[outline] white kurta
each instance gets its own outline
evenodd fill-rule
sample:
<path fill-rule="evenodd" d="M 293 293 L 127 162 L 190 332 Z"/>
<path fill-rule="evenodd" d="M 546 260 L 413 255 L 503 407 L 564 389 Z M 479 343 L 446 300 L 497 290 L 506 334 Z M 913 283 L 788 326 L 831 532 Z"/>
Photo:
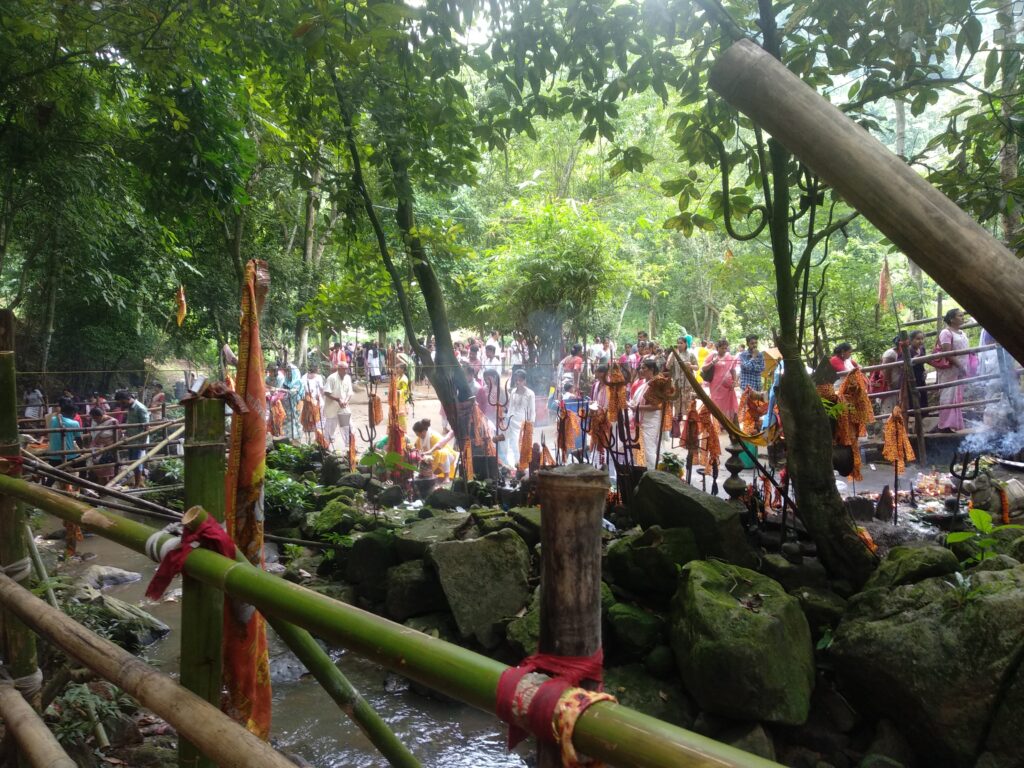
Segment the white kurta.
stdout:
<path fill-rule="evenodd" d="M 506 459 L 508 464 L 514 468 L 518 465 L 520 454 L 519 447 L 523 423 L 534 422 L 536 418 L 536 400 L 534 392 L 528 388 L 524 388 L 523 393 L 513 390 L 510 396 L 508 407 L 508 416 L 509 426 L 505 433 L 506 439 Z"/>
<path fill-rule="evenodd" d="M 636 411 L 640 426 L 640 439 L 644 451 L 645 463 L 648 470 L 656 469 L 659 445 L 662 437 L 662 413 L 660 409 Z M 637 409 L 643 402 L 650 382 L 646 381 L 638 387 L 629 403 L 630 408 Z"/>
<path fill-rule="evenodd" d="M 324 392 L 334 397 L 324 397 L 323 414 L 324 418 L 325 436 L 333 448 L 335 444 L 335 433 L 340 430 L 340 448 L 343 452 L 348 450 L 351 431 L 349 403 L 353 393 L 351 377 L 347 374 L 343 376 L 335 372 L 329 375 L 324 386 Z"/>

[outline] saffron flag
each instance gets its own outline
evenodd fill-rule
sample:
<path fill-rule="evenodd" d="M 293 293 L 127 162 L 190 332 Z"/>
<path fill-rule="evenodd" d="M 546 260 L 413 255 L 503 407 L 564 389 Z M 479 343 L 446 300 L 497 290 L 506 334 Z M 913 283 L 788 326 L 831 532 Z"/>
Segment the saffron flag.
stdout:
<path fill-rule="evenodd" d="M 184 286 L 180 285 L 176 296 L 177 310 L 176 317 L 177 327 L 181 326 L 187 314 L 187 307 Z"/>
<path fill-rule="evenodd" d="M 891 287 L 891 280 L 889 267 L 887 257 L 884 257 L 883 266 L 880 275 L 878 290 L 877 306 L 884 308 L 889 298 Z"/>
<path fill-rule="evenodd" d="M 252 260 L 247 263 L 241 303 L 241 323 L 236 385 L 238 394 L 248 406 L 248 414 L 232 413 L 230 452 L 226 476 L 226 522 L 227 532 L 246 559 L 256 567 L 263 567 L 263 487 L 266 465 L 267 412 L 264 361 L 259 334 L 259 318 L 269 286 L 269 277 L 266 262 Z M 271 690 L 266 632 L 263 616 L 251 608 L 228 600 L 224 617 L 224 678 L 226 689 L 225 711 L 254 734 L 266 740 L 269 736 L 271 712 Z"/>

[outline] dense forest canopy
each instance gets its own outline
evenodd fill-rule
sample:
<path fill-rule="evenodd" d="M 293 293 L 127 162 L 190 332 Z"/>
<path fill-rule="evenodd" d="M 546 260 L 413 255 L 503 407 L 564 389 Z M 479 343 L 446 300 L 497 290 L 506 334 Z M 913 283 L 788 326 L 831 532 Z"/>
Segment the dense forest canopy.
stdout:
<path fill-rule="evenodd" d="M 212 369 L 220 345 L 233 339 L 242 266 L 249 257 L 268 260 L 273 281 L 264 324 L 265 344 L 294 359 L 338 333 L 403 336 L 403 316 L 422 338 L 433 331 L 422 291 L 427 260 L 444 296 L 451 328 L 633 338 L 640 328 L 667 342 L 686 329 L 697 337 L 779 332 L 778 292 L 759 169 L 767 160 L 762 135 L 706 88 L 707 66 L 722 46 L 744 34 L 765 43 L 762 21 L 770 14 L 780 55 L 787 66 L 897 151 L 1013 248 L 1022 246 L 1020 8 L 1000 0 L 760 2 L 551 2 L 293 3 L 57 3 L 11 0 L 0 12 L 0 295 L 19 316 L 22 371 L 133 371 L 179 357 Z M 793 215 L 817 207 L 821 239 L 806 250 L 807 221 L 793 221 L 793 263 L 799 287 L 816 293 L 821 323 L 806 322 L 805 352 L 815 331 L 825 344 L 850 340 L 864 359 L 880 353 L 896 326 L 892 309 L 874 315 L 878 273 L 888 253 L 903 319 L 929 310 L 936 288 L 873 230 L 793 163 Z M 190 312 L 180 329 L 174 321 L 177 287 L 183 286 Z M 87 384 L 107 387 L 120 375 L 96 374 Z"/>

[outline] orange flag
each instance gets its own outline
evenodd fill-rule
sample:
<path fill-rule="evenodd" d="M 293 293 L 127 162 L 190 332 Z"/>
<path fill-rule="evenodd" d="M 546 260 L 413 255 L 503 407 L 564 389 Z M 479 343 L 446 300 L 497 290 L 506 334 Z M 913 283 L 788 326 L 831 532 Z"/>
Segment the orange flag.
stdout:
<path fill-rule="evenodd" d="M 176 317 L 177 327 L 181 326 L 187 314 L 187 307 L 184 286 L 180 285 L 176 296 L 177 310 Z"/>
<path fill-rule="evenodd" d="M 269 286 L 269 275 L 265 261 L 250 260 L 247 265 L 241 304 L 241 327 L 237 371 L 237 392 L 250 408 L 247 414 L 232 414 L 230 453 L 226 476 L 226 524 L 228 533 L 248 561 L 259 568 L 263 565 L 264 522 L 262 496 L 266 462 L 267 415 L 264 360 L 259 335 L 259 318 Z M 269 737 L 271 714 L 271 689 L 265 624 L 262 615 L 248 607 L 228 600 L 225 607 L 224 626 L 224 677 L 226 689 L 225 711 L 253 733 L 264 739 Z"/>
<path fill-rule="evenodd" d="M 880 275 L 878 293 L 877 303 L 880 307 L 884 308 L 888 300 L 891 289 L 891 280 L 889 267 L 887 257 L 885 257 Z"/>

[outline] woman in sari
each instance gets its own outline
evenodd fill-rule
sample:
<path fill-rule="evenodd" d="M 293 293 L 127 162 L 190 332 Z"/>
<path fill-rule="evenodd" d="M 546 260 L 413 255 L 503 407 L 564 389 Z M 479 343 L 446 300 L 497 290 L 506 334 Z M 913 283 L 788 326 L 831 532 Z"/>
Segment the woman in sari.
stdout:
<path fill-rule="evenodd" d="M 447 446 L 454 440 L 454 432 L 449 429 L 444 437 L 431 427 L 431 420 L 423 419 L 414 423 L 412 428 L 415 436 L 413 447 L 420 453 L 423 458 L 431 460 L 431 469 L 435 477 L 450 479 L 454 478 L 457 465 L 457 455 L 453 449 Z"/>
<path fill-rule="evenodd" d="M 291 440 L 299 440 L 301 435 L 301 427 L 299 417 L 300 405 L 304 392 L 304 386 L 301 374 L 297 366 L 290 363 L 287 367 L 287 376 L 284 387 L 287 393 L 287 403 L 286 407 L 287 419 L 285 434 Z"/>
<path fill-rule="evenodd" d="M 639 370 L 640 384 L 630 397 L 629 404 L 636 414 L 635 419 L 639 424 L 640 437 L 645 463 L 648 470 L 656 469 L 659 452 L 662 429 L 662 407 L 649 402 L 647 395 L 648 389 L 657 372 L 657 364 L 654 359 L 648 358 L 643 361 Z"/>
<path fill-rule="evenodd" d="M 90 411 L 90 427 L 97 429 L 91 433 L 91 449 L 94 455 L 89 464 L 108 465 L 89 469 L 95 481 L 105 485 L 115 474 L 115 455 L 111 452 L 96 453 L 104 448 L 116 442 L 116 435 L 119 424 L 117 420 L 106 413 L 99 407 L 94 406 Z"/>
<path fill-rule="evenodd" d="M 941 350 L 945 352 L 967 349 L 969 345 L 968 336 L 961 330 L 964 320 L 963 310 L 954 308 L 948 311 L 943 318 L 947 327 L 940 332 L 938 342 Z M 967 354 L 942 358 L 942 362 L 936 361 L 937 383 L 949 383 L 968 377 L 967 369 L 968 361 Z M 939 411 L 938 422 L 931 432 L 950 433 L 964 429 L 963 410 L 957 406 Z M 957 385 L 939 390 L 939 404 L 956 406 L 963 402 L 963 385 Z"/>
<path fill-rule="evenodd" d="M 705 387 L 708 391 L 710 397 L 722 412 L 724 416 L 732 422 L 736 421 L 738 406 L 738 400 L 735 387 L 736 380 L 735 371 L 739 360 L 729 352 L 729 343 L 727 339 L 720 339 L 716 346 L 716 351 L 708 355 L 701 370 Z"/>

